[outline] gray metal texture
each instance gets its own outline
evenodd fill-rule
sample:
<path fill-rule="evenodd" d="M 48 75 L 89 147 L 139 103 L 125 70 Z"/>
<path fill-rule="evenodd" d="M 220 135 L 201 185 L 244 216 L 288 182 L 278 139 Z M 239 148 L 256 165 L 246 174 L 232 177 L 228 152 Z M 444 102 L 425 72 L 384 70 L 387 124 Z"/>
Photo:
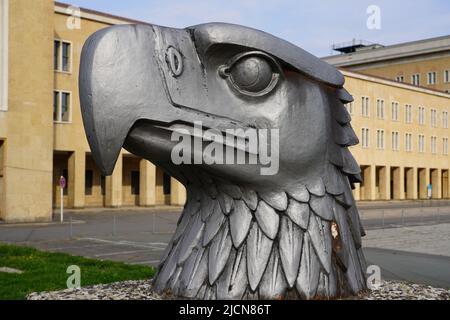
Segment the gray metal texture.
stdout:
<path fill-rule="evenodd" d="M 351 118 L 343 105 L 354 100 L 343 87 L 345 80 L 338 70 L 296 46 L 266 33 L 242 26 L 219 23 L 210 23 L 182 29 L 169 28 L 152 25 L 133 25 L 117 26 L 98 31 L 87 40 L 82 53 L 79 84 L 82 112 L 87 136 L 95 161 L 104 174 L 111 174 L 122 147 L 162 168 L 186 186 L 188 199 L 174 236 L 161 262 L 155 281 L 156 291 L 169 291 L 180 297 L 203 299 L 312 299 L 354 295 L 366 288 L 364 258 L 361 247 L 361 237 L 364 233 L 351 190 L 354 182 L 360 181 L 360 169 L 347 147 L 357 144 L 358 140 L 350 124 Z M 175 165 L 171 160 L 171 151 L 177 142 L 171 141 L 172 133 L 181 128 L 191 130 L 195 121 L 201 121 L 205 127 L 223 132 L 227 129 L 279 128 L 279 172 L 272 176 L 261 176 L 259 165 Z"/>

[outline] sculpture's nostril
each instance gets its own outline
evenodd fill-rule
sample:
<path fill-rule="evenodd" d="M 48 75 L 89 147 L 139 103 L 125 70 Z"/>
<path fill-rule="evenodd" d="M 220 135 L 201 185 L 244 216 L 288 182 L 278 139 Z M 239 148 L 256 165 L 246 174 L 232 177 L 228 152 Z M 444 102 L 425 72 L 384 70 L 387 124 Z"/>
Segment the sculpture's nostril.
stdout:
<path fill-rule="evenodd" d="M 183 59 L 181 54 L 178 50 L 173 47 L 169 47 L 167 50 L 166 55 L 166 61 L 170 70 L 172 74 L 172 76 L 177 77 L 181 75 L 183 71 Z"/>

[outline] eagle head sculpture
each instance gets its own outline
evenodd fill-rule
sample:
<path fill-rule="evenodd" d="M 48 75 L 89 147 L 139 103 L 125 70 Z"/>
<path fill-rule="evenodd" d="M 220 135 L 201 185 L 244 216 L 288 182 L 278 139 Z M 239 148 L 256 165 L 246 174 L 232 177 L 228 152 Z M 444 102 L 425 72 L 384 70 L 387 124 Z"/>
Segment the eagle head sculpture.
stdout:
<path fill-rule="evenodd" d="M 344 105 L 354 100 L 343 87 L 345 78 L 338 70 L 296 46 L 264 32 L 242 26 L 220 23 L 209 23 L 181 29 L 151 25 L 131 25 L 115 26 L 98 31 L 89 38 L 83 48 L 79 82 L 81 105 L 85 129 L 94 159 L 104 175 L 111 174 L 122 147 L 132 153 L 149 160 L 183 183 L 187 190 L 187 201 L 175 233 L 162 258 L 154 284 L 157 292 L 169 292 L 180 297 L 202 299 L 307 299 L 349 296 L 366 289 L 365 262 L 361 247 L 361 237 L 364 233 L 352 193 L 352 184 L 360 180 L 360 168 L 347 148 L 359 142 L 350 124 L 351 119 Z M 174 132 L 187 138 L 200 139 L 202 146 L 214 143 L 225 151 L 240 149 L 248 156 L 260 157 L 260 150 L 245 147 L 246 136 L 242 145 L 200 138 L 192 130 L 199 121 L 203 127 L 225 135 L 227 130 L 278 129 L 278 140 L 267 139 L 268 150 L 274 143 L 279 152 L 279 168 L 273 175 L 261 175 L 261 164 L 173 163 L 172 152 L 179 142 L 173 139 Z M 188 158 L 195 158 L 197 151 L 194 147 Z"/>

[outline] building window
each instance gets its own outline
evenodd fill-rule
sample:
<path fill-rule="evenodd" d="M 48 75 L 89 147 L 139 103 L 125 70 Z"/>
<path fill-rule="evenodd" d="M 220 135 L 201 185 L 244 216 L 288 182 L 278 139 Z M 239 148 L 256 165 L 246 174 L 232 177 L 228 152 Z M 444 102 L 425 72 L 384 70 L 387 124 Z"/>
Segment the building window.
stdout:
<path fill-rule="evenodd" d="M 407 152 L 411 152 L 412 150 L 412 134 L 410 133 L 406 133 L 405 136 L 405 149 Z"/>
<path fill-rule="evenodd" d="M 140 193 L 140 172 L 138 171 L 131 171 L 131 194 L 134 195 L 139 195 Z"/>
<path fill-rule="evenodd" d="M 54 70 L 59 70 L 60 54 L 60 50 L 61 42 L 55 40 L 54 43 Z"/>
<path fill-rule="evenodd" d="M 445 83 L 449 83 L 450 81 L 450 70 L 445 70 L 444 73 L 444 81 Z"/>
<path fill-rule="evenodd" d="M 370 115 L 370 106 L 369 97 L 362 97 L 362 116 L 367 117 L 371 116 Z"/>
<path fill-rule="evenodd" d="M 404 76 L 397 76 L 396 79 L 397 82 L 399 82 L 403 83 L 404 81 Z"/>
<path fill-rule="evenodd" d="M 447 130 L 448 126 L 448 111 L 443 111 L 442 116 L 442 122 L 443 128 L 446 128 Z"/>
<path fill-rule="evenodd" d="M 378 129 L 377 132 L 377 149 L 384 149 L 384 130 L 382 130 Z"/>
<path fill-rule="evenodd" d="M 60 40 L 55 40 L 54 43 L 54 67 L 55 71 L 70 72 L 71 72 L 72 54 L 72 48 L 71 43 L 66 41 Z"/>
<path fill-rule="evenodd" d="M 421 125 L 425 125 L 425 117 L 426 119 L 425 107 L 419 107 L 419 124 Z"/>
<path fill-rule="evenodd" d="M 433 85 L 437 83 L 437 77 L 436 72 L 428 72 L 427 83 L 429 85 Z"/>
<path fill-rule="evenodd" d="M 399 151 L 399 132 L 392 132 L 392 150 L 395 151 Z"/>
<path fill-rule="evenodd" d="M 437 110 L 435 109 L 431 109 L 431 117 L 430 122 L 431 120 L 431 126 L 433 127 L 437 127 Z"/>
<path fill-rule="evenodd" d="M 413 85 L 419 86 L 420 84 L 420 74 L 416 74 L 412 75 L 412 81 L 411 81 Z"/>
<path fill-rule="evenodd" d="M 437 137 L 433 136 L 431 138 L 431 152 L 432 154 L 436 154 L 437 152 Z"/>
<path fill-rule="evenodd" d="M 412 106 L 408 104 L 406 104 L 405 107 L 405 119 L 406 123 L 412 123 Z"/>
<path fill-rule="evenodd" d="M 443 153 L 444 155 L 448 155 L 449 154 L 448 149 L 448 138 L 443 138 Z"/>
<path fill-rule="evenodd" d="M 349 114 L 352 115 L 354 114 L 354 103 L 352 102 L 348 103 L 345 106 Z"/>
<path fill-rule="evenodd" d="M 420 153 L 424 153 L 425 151 L 425 136 L 423 135 L 419 135 L 419 141 L 418 139 L 419 145 L 419 151 Z"/>
<path fill-rule="evenodd" d="M 54 91 L 54 95 L 53 118 L 55 122 L 70 122 L 71 120 L 71 94 L 70 92 L 60 91 Z"/>
<path fill-rule="evenodd" d="M 394 121 L 398 121 L 399 119 L 399 103 L 397 102 L 392 102 L 392 120 Z"/>
<path fill-rule="evenodd" d="M 377 118 L 380 119 L 384 119 L 384 100 L 380 99 L 377 99 Z"/>
<path fill-rule="evenodd" d="M 91 170 L 86 170 L 85 173 L 85 195 L 91 195 L 93 194 L 92 189 L 93 191 L 93 171 Z"/>
<path fill-rule="evenodd" d="M 362 128 L 362 135 L 361 133 L 362 140 L 361 138 L 362 143 L 362 147 L 364 148 L 368 148 L 369 146 L 370 141 L 369 140 L 369 129 L 367 128 Z"/>

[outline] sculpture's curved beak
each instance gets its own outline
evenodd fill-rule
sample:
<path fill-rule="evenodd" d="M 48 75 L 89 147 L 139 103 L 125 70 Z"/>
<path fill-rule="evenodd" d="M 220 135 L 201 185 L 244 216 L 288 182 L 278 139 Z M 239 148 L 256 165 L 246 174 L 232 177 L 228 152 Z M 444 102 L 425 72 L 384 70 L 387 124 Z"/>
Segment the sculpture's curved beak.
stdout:
<path fill-rule="evenodd" d="M 181 121 L 191 122 L 202 121 L 207 125 L 211 120 L 208 116 L 192 110 L 201 108 L 206 100 L 203 75 L 195 47 L 188 31 L 149 25 L 125 25 L 106 28 L 95 33 L 87 41 L 82 51 L 79 82 L 81 107 L 86 134 L 95 161 L 104 175 L 112 174 L 118 156 L 130 130 L 138 120 L 146 119 L 158 124 L 168 125 L 174 122 Z"/>
<path fill-rule="evenodd" d="M 84 45 L 81 57 L 79 84 L 81 108 L 86 133 L 93 157 L 103 174 L 108 175 L 112 174 L 118 156 L 128 133 L 135 121 L 146 115 L 146 109 L 151 101 L 153 106 L 160 106 L 162 110 L 170 107 L 164 92 L 163 83 L 155 59 L 150 59 L 154 53 L 154 43 L 151 38 L 151 29 L 143 32 L 134 26 L 119 26 L 102 30 L 92 35 Z"/>

